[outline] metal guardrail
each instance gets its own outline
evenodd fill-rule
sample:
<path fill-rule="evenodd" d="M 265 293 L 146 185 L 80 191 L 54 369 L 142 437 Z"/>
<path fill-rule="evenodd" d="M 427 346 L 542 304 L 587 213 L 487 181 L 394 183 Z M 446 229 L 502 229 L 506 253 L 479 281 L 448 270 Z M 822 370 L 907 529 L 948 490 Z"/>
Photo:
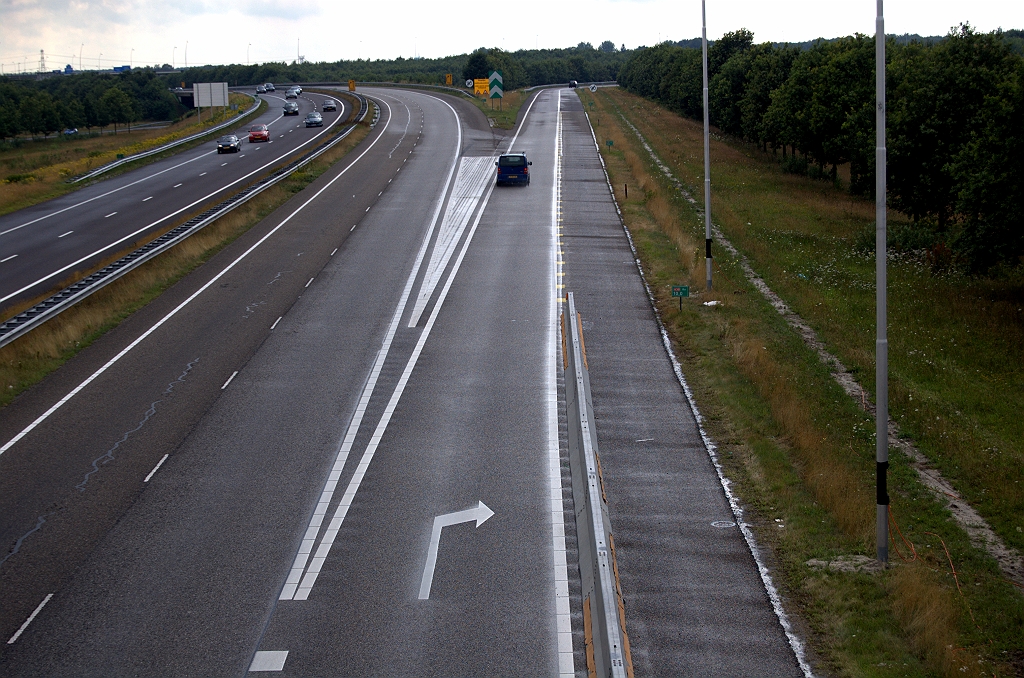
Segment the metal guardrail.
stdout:
<path fill-rule="evenodd" d="M 351 133 L 355 128 L 355 124 L 362 121 L 368 112 L 368 103 L 364 96 L 356 94 L 361 105 L 358 114 L 347 130 L 322 144 L 286 166 L 164 234 L 100 270 L 93 273 L 23 312 L 0 324 L 0 347 L 5 346 L 141 265 L 169 249 L 285 178 L 324 153 Z"/>
<path fill-rule="evenodd" d="M 161 153 L 172 148 L 209 135 L 234 124 L 250 115 L 260 108 L 261 99 L 253 95 L 254 105 L 242 114 L 212 128 L 169 143 L 162 146 L 125 157 L 106 164 L 77 177 L 68 180 L 68 183 L 77 183 L 94 177 L 130 162 Z"/>
<path fill-rule="evenodd" d="M 630 652 L 608 508 L 603 486 L 585 346 L 582 331 L 582 321 L 575 308 L 572 292 L 566 294 L 566 309 L 561 316 L 563 367 L 565 371 L 565 381 L 569 456 L 578 539 L 579 559 L 582 584 L 585 646 L 589 675 L 601 678 L 612 677 L 632 678 L 633 674 Z"/>

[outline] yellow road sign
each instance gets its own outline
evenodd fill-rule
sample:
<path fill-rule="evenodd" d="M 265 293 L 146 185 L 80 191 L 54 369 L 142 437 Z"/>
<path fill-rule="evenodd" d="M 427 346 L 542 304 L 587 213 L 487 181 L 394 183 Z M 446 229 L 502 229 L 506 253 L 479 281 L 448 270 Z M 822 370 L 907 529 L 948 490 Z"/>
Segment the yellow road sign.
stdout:
<path fill-rule="evenodd" d="M 356 89 L 356 82 L 353 78 L 348 81 L 348 90 L 351 91 L 355 91 Z"/>
<path fill-rule="evenodd" d="M 445 75 L 445 84 L 448 86 L 452 86 L 453 79 L 452 74 L 449 73 Z"/>
<path fill-rule="evenodd" d="M 473 79 L 474 87 L 474 94 L 486 97 L 488 96 L 490 92 L 489 79 L 485 78 Z"/>

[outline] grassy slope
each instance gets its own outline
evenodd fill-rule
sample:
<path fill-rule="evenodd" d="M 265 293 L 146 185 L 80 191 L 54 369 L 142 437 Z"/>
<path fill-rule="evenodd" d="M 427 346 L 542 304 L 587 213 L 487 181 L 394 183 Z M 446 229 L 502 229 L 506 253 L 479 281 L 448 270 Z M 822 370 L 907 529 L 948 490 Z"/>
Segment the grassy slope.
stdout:
<path fill-rule="evenodd" d="M 821 363 L 744 278 L 736 262 L 721 254 L 716 260 L 715 291 L 687 301 L 681 313 L 668 291 L 672 283 L 703 289 L 703 227 L 693 209 L 672 190 L 618 116 L 624 111 L 684 183 L 699 187 L 703 180 L 701 127 L 621 90 L 579 93 L 591 115 L 610 174 L 663 315 L 738 490 L 756 513 L 760 537 L 775 548 L 787 596 L 801 609 L 813 647 L 827 671 L 843 675 L 1005 675 L 1024 670 L 1024 599 L 1000 578 L 994 561 L 977 551 L 918 482 L 901 457 L 893 457 L 893 511 L 921 558 L 879 575 L 816 572 L 805 565 L 806 559 L 858 554 L 873 556 L 873 423 L 840 390 Z M 891 265 L 893 412 L 931 456 L 959 459 L 947 471 L 966 495 L 986 498 L 979 506 L 1010 542 L 1019 514 L 1019 423 L 997 399 L 999 392 L 1019 390 L 1021 378 L 999 372 L 999 363 L 1019 365 L 1020 318 L 1009 311 L 1009 301 L 989 301 L 990 288 L 961 279 L 937 278 L 910 260 Z M 715 142 L 712 147 L 715 220 L 773 289 L 814 326 L 871 393 L 873 370 L 873 267 L 855 245 L 874 219 L 872 204 L 805 178 L 782 174 L 775 164 L 743 146 Z M 980 435 L 995 437 L 1006 462 L 997 469 L 972 462 Z M 912 330 L 930 339 L 927 364 L 904 341 Z M 985 378 L 978 389 L 951 377 L 971 369 Z M 965 595 L 959 594 L 942 545 L 948 546 Z M 938 342 L 949 337 L 971 341 L 972 352 Z M 956 411 L 971 422 L 969 427 L 944 422 Z M 720 298 L 725 305 L 709 308 L 698 302 Z M 1001 524 L 997 504 L 1010 520 Z"/>

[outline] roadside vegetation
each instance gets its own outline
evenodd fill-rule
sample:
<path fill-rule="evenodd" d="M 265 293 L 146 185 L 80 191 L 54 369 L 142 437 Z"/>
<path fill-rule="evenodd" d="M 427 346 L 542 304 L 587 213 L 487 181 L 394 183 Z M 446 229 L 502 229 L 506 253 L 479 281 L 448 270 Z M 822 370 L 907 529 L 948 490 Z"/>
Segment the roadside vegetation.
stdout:
<path fill-rule="evenodd" d="M 703 184 L 702 125 L 626 91 L 604 87 L 595 94 L 579 89 L 657 304 L 734 488 L 748 507 L 760 540 L 772 548 L 777 579 L 823 674 L 847 676 L 1007 676 L 1024 674 L 1024 593 L 1003 577 L 994 559 L 975 547 L 898 451 L 891 452 L 890 489 L 894 521 L 891 569 L 874 573 L 868 565 L 874 557 L 874 422 L 835 382 L 827 367 L 746 279 L 738 261 L 716 246 L 713 293 L 704 292 L 704 226 L 698 213 Z M 1024 402 L 1024 286 L 1018 277 L 982 278 L 931 266 L 924 251 L 895 252 L 890 261 L 890 407 L 901 428 L 1010 546 L 1024 548 L 1024 438 L 1018 403 Z M 713 213 L 724 234 L 777 294 L 811 326 L 865 387 L 864 399 L 873 399 L 874 311 L 873 254 L 865 234 L 872 231 L 874 203 L 830 182 L 784 171 L 779 162 L 753 144 L 717 137 L 712 143 Z M 699 204 L 691 206 L 655 165 L 625 120 L 632 122 Z M 687 283 L 696 294 L 679 306 L 669 286 Z M 890 211 L 893 229 L 911 228 L 914 220 Z"/>
<path fill-rule="evenodd" d="M 339 161 L 368 135 L 373 114 L 372 109 L 364 121 L 344 140 L 316 160 L 173 248 L 129 273 L 33 331 L 0 349 L 0 406 L 6 406 L 15 396 L 40 380 L 196 268 L 274 211 Z M 188 215 L 166 229 L 170 229 L 192 217 Z M 126 253 L 122 252 L 111 257 L 112 262 Z"/>
<path fill-rule="evenodd" d="M 887 39 L 887 125 L 888 189 L 889 204 L 911 218 L 907 226 L 892 233 L 905 249 L 927 249 L 933 268 L 959 269 L 991 276 L 1024 275 L 1024 80 L 1024 54 L 1020 53 L 1022 31 L 979 33 L 964 24 L 939 41 L 902 43 Z M 743 29 L 724 36 L 708 49 L 709 119 L 720 131 L 753 143 L 777 157 L 784 170 L 844 185 L 854 195 L 873 196 L 875 181 L 875 38 L 860 35 L 815 43 L 807 49 L 766 43 L 754 45 L 752 33 Z M 635 51 L 620 73 L 619 83 L 629 91 L 655 100 L 684 115 L 700 121 L 703 115 L 701 50 L 665 45 Z"/>
<path fill-rule="evenodd" d="M 0 214 L 6 214 L 76 190 L 84 184 L 70 184 L 68 180 L 121 157 L 145 151 L 200 132 L 241 114 L 254 104 L 252 97 L 231 92 L 230 101 L 238 110 L 222 110 L 210 115 L 206 112 L 200 124 L 195 111 L 191 111 L 177 122 L 158 128 L 137 128 L 128 133 L 123 127 L 119 134 L 109 133 L 109 128 L 96 128 L 96 132 L 82 132 L 69 136 L 60 134 L 46 138 L 20 138 L 0 144 Z M 114 169 L 102 177 L 107 178 L 121 172 L 134 169 L 166 156 L 159 154 Z M 210 140 L 201 139 L 168 152 L 177 153 Z"/>

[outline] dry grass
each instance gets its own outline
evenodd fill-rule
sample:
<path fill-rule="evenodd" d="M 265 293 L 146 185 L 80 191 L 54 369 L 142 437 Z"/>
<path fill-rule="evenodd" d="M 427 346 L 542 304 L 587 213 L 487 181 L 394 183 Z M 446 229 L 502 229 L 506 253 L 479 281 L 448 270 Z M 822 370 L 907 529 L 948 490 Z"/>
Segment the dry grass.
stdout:
<path fill-rule="evenodd" d="M 73 355 L 143 306 L 287 201 L 297 191 L 312 181 L 356 146 L 369 132 L 369 124 L 363 123 L 344 140 L 309 166 L 298 176 L 272 187 L 158 257 L 137 268 L 31 332 L 0 349 L 0 405 L 6 405 L 18 394 L 70 359 Z"/>
<path fill-rule="evenodd" d="M 590 112 L 618 202 L 634 236 L 656 300 L 704 409 L 712 435 L 721 442 L 724 460 L 747 504 L 785 519 L 786 533 L 771 531 L 771 522 L 759 533 L 785 564 L 781 584 L 818 634 L 811 639 L 825 666 L 841 675 L 992 675 L 984 670 L 1005 657 L 989 656 L 979 664 L 986 637 L 1012 627 L 1019 603 L 1006 585 L 984 595 L 1009 596 L 1004 619 L 995 619 L 976 635 L 964 631 L 965 609 L 951 581 L 936 574 L 950 571 L 945 559 L 930 557 L 924 566 L 900 566 L 879 577 L 808 573 L 802 562 L 822 554 L 874 552 L 874 508 L 872 423 L 845 399 L 820 363 L 746 282 L 738 265 L 720 255 L 715 261 L 715 291 L 698 298 L 724 300 L 722 310 L 702 310 L 698 302 L 679 312 L 666 283 L 704 287 L 703 225 L 690 206 L 664 181 L 631 131 L 616 122 L 615 103 L 627 102 L 644 113 L 631 118 L 651 141 L 659 140 L 658 152 L 686 184 L 699 186 L 703 182 L 700 127 L 621 92 L 595 97 L 583 91 L 580 99 L 597 104 Z M 719 177 L 717 185 L 723 205 L 713 205 L 716 221 L 726 223 L 735 244 L 759 252 L 748 215 L 757 211 L 766 222 L 799 234 L 825 236 L 833 226 L 874 216 L 868 207 L 822 183 L 766 170 L 756 162 L 749 171 Z M 909 473 L 890 476 L 896 511 L 919 529 L 949 529 L 948 520 Z M 992 568 L 968 559 L 970 550 L 964 538 L 950 548 L 959 554 L 958 571 L 969 562 L 981 578 Z M 750 164 L 750 156 L 724 145 L 715 151 L 718 163 Z M 769 241 L 756 256 L 771 257 L 774 251 Z M 810 291 L 811 303 L 824 303 L 827 297 Z M 751 198 L 729 194 L 729 186 Z"/>

